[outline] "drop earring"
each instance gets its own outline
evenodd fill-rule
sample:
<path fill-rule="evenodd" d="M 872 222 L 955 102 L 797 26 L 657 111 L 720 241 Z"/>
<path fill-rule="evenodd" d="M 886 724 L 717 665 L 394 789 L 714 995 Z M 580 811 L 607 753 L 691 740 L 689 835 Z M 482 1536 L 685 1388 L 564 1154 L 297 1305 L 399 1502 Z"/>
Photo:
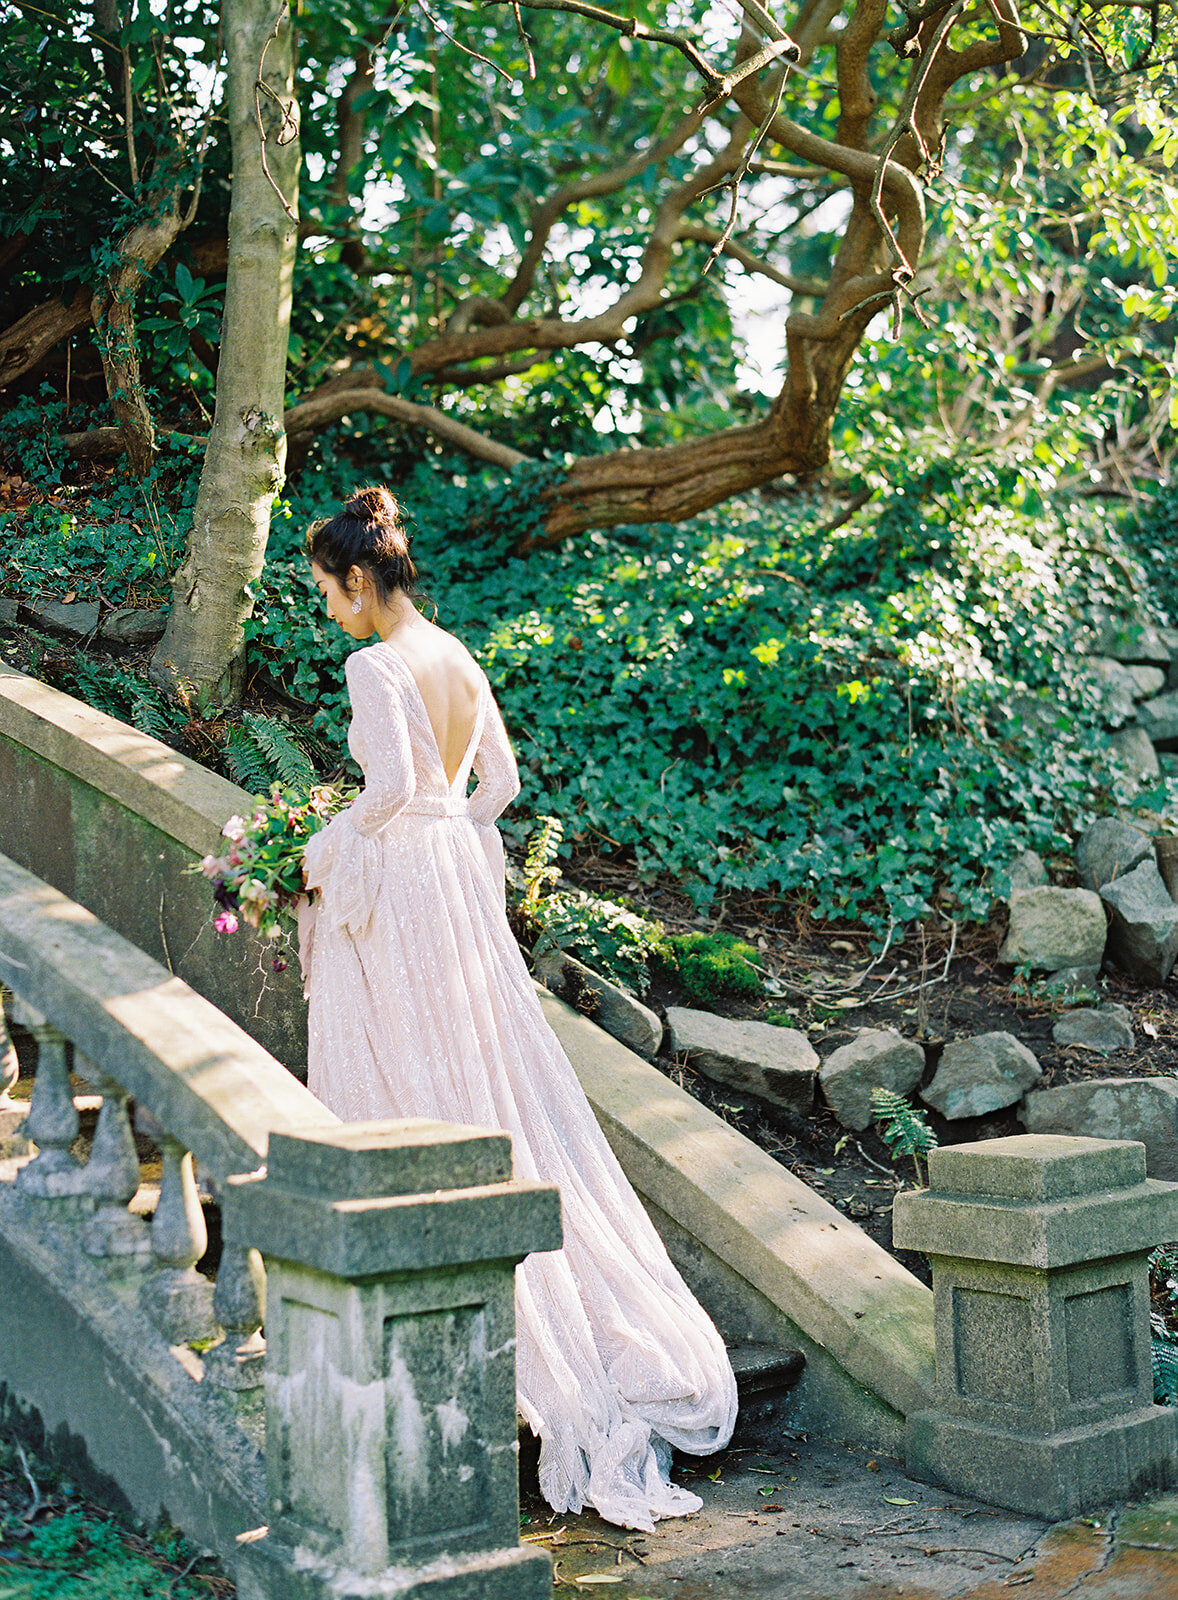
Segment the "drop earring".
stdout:
<path fill-rule="evenodd" d="M 351 610 L 354 615 L 358 615 L 362 609 L 362 599 L 360 595 L 357 595 L 352 604 Z"/>

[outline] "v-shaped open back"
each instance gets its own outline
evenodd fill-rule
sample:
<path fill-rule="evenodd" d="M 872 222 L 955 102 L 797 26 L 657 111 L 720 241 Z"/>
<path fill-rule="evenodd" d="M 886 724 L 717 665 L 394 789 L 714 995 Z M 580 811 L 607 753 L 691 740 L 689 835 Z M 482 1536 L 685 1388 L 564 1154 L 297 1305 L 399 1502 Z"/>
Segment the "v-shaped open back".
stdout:
<path fill-rule="evenodd" d="M 480 683 L 475 713 L 470 733 L 466 741 L 463 754 L 453 778 L 447 770 L 437 730 L 418 680 L 403 655 L 387 641 L 383 641 L 389 653 L 393 656 L 411 684 L 431 738 L 439 769 L 449 792 L 453 793 L 468 782 L 485 720 L 487 704 L 487 691 L 485 679 Z"/>

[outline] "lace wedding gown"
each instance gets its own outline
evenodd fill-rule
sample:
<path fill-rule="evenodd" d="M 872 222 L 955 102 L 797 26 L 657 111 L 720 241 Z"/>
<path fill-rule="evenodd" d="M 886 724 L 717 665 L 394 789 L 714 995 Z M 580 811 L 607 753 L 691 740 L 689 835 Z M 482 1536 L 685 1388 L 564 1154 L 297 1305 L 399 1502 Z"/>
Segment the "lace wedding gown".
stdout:
<path fill-rule="evenodd" d="M 517 1177 L 560 1185 L 565 1243 L 561 1251 L 532 1255 L 517 1269 L 517 1403 L 540 1443 L 540 1488 L 554 1509 L 576 1511 L 587 1503 L 612 1522 L 649 1531 L 655 1519 L 697 1511 L 699 1498 L 667 1481 L 671 1447 L 706 1455 L 727 1443 L 736 1417 L 735 1385 L 723 1343 L 678 1273 L 601 1132 L 567 1058 L 546 1022 L 503 908 L 503 854 L 495 819 L 520 788 L 510 744 L 484 677 L 473 731 L 461 769 L 449 784 L 425 705 L 409 666 L 393 645 L 381 642 L 352 653 L 345 664 L 353 715 L 348 743 L 367 780 L 359 798 L 311 840 L 306 853 L 307 885 L 320 891 L 307 957 L 309 1002 L 309 1088 L 344 1121 L 416 1117 L 506 1129 L 512 1136 Z M 479 782 L 467 800 L 471 768 Z"/>

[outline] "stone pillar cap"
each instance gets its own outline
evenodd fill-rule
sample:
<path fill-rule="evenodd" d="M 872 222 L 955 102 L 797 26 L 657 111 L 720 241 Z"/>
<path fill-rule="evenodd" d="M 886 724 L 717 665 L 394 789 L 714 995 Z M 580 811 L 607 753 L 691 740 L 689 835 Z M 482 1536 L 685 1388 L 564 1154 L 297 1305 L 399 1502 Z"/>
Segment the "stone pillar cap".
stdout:
<path fill-rule="evenodd" d="M 267 1151 L 267 1178 L 281 1189 L 337 1201 L 409 1196 L 504 1183 L 512 1178 L 512 1146 L 508 1133 L 418 1119 L 345 1124 L 333 1123 L 301 1130 L 299 1134 L 271 1133 Z"/>
<path fill-rule="evenodd" d="M 1081 1196 L 1134 1187 L 1146 1181 L 1145 1145 L 1132 1141 L 1115 1141 L 1047 1134 L 1026 1134 L 931 1150 L 928 1158 L 929 1194 L 983 1195 L 990 1198 L 1045 1203 Z"/>

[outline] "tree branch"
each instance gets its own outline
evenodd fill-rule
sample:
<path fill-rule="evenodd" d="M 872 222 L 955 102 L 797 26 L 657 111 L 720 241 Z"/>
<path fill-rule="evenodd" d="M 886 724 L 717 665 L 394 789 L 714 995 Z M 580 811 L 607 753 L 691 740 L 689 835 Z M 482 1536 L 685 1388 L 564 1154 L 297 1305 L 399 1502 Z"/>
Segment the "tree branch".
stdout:
<path fill-rule="evenodd" d="M 683 117 L 669 134 L 619 166 L 577 180 L 558 190 L 534 209 L 529 226 L 529 241 L 514 278 L 500 299 L 500 303 L 511 316 L 516 313 L 531 289 L 553 227 L 565 211 L 582 200 L 601 197 L 616 192 L 653 165 L 659 164 L 678 152 L 703 124 L 707 113 L 698 108 Z"/>
<path fill-rule="evenodd" d="M 667 45 L 683 54 L 704 80 L 707 88 L 712 90 L 719 81 L 713 69 L 691 41 L 684 36 L 668 30 L 650 28 L 633 17 L 621 16 L 589 3 L 585 0 L 519 0 L 528 9 L 572 12 L 602 26 L 614 29 L 625 37 L 642 41 Z M 501 5 L 511 0 L 484 0 L 484 5 Z"/>
<path fill-rule="evenodd" d="M 696 223 L 683 223 L 676 236 L 682 240 L 693 240 L 715 246 L 720 245 L 723 253 L 730 256 L 750 272 L 766 277 L 794 294 L 822 299 L 829 288 L 829 282 L 820 279 L 801 277 L 781 271 L 758 256 L 734 239 L 723 240 L 722 230 L 713 226 Z"/>
<path fill-rule="evenodd" d="M 301 434 L 312 434 L 344 416 L 357 412 L 373 412 L 420 429 L 476 458 L 509 470 L 528 459 L 523 453 L 490 439 L 436 408 L 411 402 L 378 389 L 359 388 L 352 390 L 339 390 L 300 402 L 285 412 L 284 423 L 286 433 L 293 441 Z"/>

